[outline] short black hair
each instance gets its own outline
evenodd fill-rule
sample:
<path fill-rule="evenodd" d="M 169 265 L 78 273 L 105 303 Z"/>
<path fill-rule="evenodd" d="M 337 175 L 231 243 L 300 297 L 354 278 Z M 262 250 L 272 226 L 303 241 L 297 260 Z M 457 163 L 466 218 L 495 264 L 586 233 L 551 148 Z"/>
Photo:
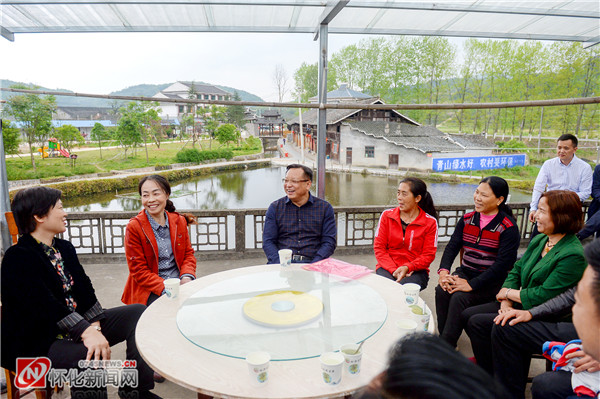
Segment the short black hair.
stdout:
<path fill-rule="evenodd" d="M 578 146 L 578 140 L 576 136 L 572 134 L 563 134 L 557 139 L 557 143 L 559 141 L 566 141 L 571 140 L 575 148 L 576 147 Z"/>
<path fill-rule="evenodd" d="M 312 182 L 313 180 L 313 173 L 312 169 L 304 165 L 300 164 L 291 164 L 286 167 L 286 173 L 291 169 L 298 169 L 298 168 L 303 170 L 306 178 Z"/>
<path fill-rule="evenodd" d="M 392 349 L 386 374 L 382 382 L 382 396 L 386 398 L 425 399 L 459 398 L 466 399 L 493 398 L 497 399 L 509 398 L 503 387 L 481 368 L 477 366 L 440 338 L 425 332 L 408 335 L 401 339 Z"/>
<path fill-rule="evenodd" d="M 592 286 L 591 293 L 594 300 L 596 304 L 596 311 L 599 316 L 600 314 L 600 239 L 596 239 L 584 247 L 584 252 L 585 256 L 590 268 L 594 271 L 594 276 L 592 282 Z"/>
<path fill-rule="evenodd" d="M 34 216 L 45 217 L 61 198 L 62 192 L 56 189 L 48 187 L 39 186 L 23 189 L 16 193 L 11 204 L 11 208 L 20 235 L 29 234 L 35 231 L 37 224 Z"/>

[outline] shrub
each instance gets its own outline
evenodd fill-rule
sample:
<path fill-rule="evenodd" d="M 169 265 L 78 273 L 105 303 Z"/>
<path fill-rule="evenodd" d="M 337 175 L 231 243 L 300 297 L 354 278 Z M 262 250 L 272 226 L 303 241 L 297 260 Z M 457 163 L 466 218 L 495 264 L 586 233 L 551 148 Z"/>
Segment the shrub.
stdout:
<path fill-rule="evenodd" d="M 262 143 L 260 139 L 254 136 L 249 136 L 244 142 L 242 146 L 240 147 L 244 150 L 260 150 L 262 146 Z"/>
<path fill-rule="evenodd" d="M 198 163 L 209 160 L 220 159 L 224 158 L 230 160 L 233 156 L 233 151 L 229 149 L 224 149 L 208 150 L 200 151 L 194 148 L 190 149 L 186 149 L 179 151 L 176 155 L 176 162 L 181 163 L 186 163 L 191 162 Z"/>
<path fill-rule="evenodd" d="M 506 142 L 500 141 L 496 142 L 496 143 L 500 148 L 504 148 L 504 149 L 500 151 L 504 153 L 507 152 L 520 152 L 519 148 L 520 149 L 527 150 L 528 148 L 526 144 L 516 139 L 512 139 Z"/>

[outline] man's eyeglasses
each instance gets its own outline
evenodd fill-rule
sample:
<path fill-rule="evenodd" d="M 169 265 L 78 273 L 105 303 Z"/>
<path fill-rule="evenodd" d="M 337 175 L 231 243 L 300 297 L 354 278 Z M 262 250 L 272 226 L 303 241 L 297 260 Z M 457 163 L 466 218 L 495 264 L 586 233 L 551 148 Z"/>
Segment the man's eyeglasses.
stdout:
<path fill-rule="evenodd" d="M 300 180 L 293 180 L 285 179 L 286 178 L 282 179 L 282 183 L 285 184 L 291 184 L 296 185 L 303 182 L 307 182 L 309 181 L 308 179 Z"/>

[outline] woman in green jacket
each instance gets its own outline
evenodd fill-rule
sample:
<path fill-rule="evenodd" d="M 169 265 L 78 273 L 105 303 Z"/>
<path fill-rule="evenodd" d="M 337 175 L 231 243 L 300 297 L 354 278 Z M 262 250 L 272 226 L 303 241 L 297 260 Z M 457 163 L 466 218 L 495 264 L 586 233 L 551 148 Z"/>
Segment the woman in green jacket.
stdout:
<path fill-rule="evenodd" d="M 471 341 L 477 364 L 493 374 L 491 342 L 491 332 L 495 317 L 514 308 L 527 310 L 557 296 L 577 284 L 581 278 L 586 265 L 582 246 L 575 234 L 582 228 L 583 218 L 581 203 L 576 193 L 566 190 L 552 190 L 543 194 L 540 200 L 536 220 L 538 228 L 541 234 L 533 238 L 522 258 L 516 262 L 497 295 L 495 302 L 467 308 L 461 316 Z"/>

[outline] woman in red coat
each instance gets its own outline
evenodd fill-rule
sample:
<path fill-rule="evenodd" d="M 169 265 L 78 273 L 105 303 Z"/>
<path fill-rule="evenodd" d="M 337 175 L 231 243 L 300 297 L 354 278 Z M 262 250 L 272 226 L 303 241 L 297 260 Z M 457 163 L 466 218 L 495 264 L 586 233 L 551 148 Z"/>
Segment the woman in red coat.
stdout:
<path fill-rule="evenodd" d="M 438 227 L 437 222 L 437 214 L 430 194 L 425 183 L 421 179 L 409 177 L 400 182 L 397 197 L 399 207 L 384 211 L 380 218 L 374 241 L 374 250 L 377 261 L 376 274 L 395 280 L 401 284 L 416 283 L 424 290 L 427 286 L 429 278 L 429 266 L 434 260 L 437 248 Z"/>
<path fill-rule="evenodd" d="M 128 277 L 122 297 L 122 301 L 126 304 L 138 303 L 149 305 L 164 293 L 164 279 L 171 278 L 179 278 L 182 284 L 192 281 L 196 274 L 196 263 L 187 228 L 189 222 L 193 222 L 193 216 L 176 214 L 174 205 L 169 199 L 171 189 L 167 180 L 159 175 L 150 175 L 143 178 L 139 183 L 138 190 L 142 199 L 143 210 L 128 222 L 125 238 L 125 252 L 130 273 Z"/>

